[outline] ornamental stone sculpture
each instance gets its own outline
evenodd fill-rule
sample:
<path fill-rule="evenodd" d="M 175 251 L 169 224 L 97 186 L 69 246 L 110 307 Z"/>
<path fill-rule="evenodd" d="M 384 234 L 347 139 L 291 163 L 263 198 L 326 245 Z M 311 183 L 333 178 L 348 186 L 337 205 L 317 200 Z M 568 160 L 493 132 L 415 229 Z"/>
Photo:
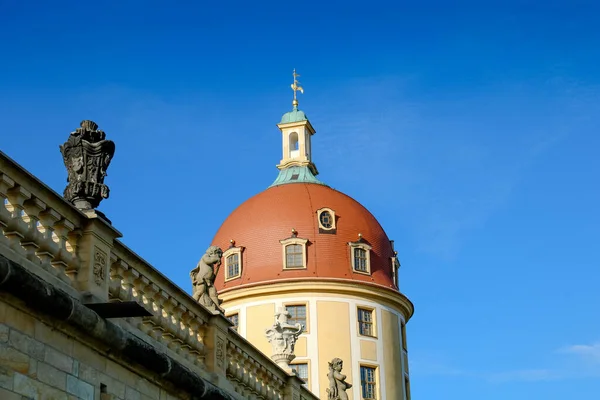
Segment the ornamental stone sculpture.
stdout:
<path fill-rule="evenodd" d="M 343 367 L 343 361 L 339 358 L 334 358 L 329 364 L 329 371 L 327 376 L 329 381 L 329 386 L 326 390 L 329 400 L 348 400 L 348 396 L 346 390 L 353 386 L 349 383 L 345 382 L 346 375 L 340 373 Z"/>
<path fill-rule="evenodd" d="M 64 191 L 64 197 L 76 207 L 81 210 L 95 209 L 102 200 L 109 197 L 109 188 L 104 183 L 104 179 L 107 174 L 106 171 L 111 161 L 115 151 L 115 143 L 105 139 L 105 132 L 97 129 L 99 125 L 89 120 L 84 120 L 76 130 L 70 134 L 68 139 L 60 148 L 68 174 L 67 180 L 68 184 Z"/>
<path fill-rule="evenodd" d="M 218 297 L 214 282 L 219 270 L 221 264 L 222 250 L 217 246 L 210 246 L 200 260 L 197 265 L 190 273 L 193 286 L 193 298 L 199 303 L 203 305 L 210 310 L 224 313 L 224 310 L 220 307 L 221 301 Z"/>
<path fill-rule="evenodd" d="M 277 313 L 275 314 L 276 320 L 272 327 L 265 330 L 265 334 L 268 340 L 271 344 L 273 353 L 271 357 L 276 363 L 286 371 L 290 371 L 289 363 L 295 358 L 294 351 L 294 347 L 297 339 L 301 334 L 303 329 L 302 325 L 298 323 L 294 325 L 288 323 L 288 319 L 291 315 L 286 309 L 279 309 Z"/>

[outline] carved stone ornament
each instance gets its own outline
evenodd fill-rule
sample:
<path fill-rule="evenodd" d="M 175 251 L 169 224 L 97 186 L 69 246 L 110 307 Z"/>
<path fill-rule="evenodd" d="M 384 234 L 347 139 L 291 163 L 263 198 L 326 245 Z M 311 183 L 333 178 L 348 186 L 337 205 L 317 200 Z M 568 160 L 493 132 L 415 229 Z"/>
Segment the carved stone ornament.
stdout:
<path fill-rule="evenodd" d="M 104 283 L 105 279 L 106 254 L 101 250 L 95 246 L 94 257 L 93 271 L 94 279 L 95 283 L 100 286 Z"/>
<path fill-rule="evenodd" d="M 302 325 L 298 323 L 294 325 L 288 323 L 288 318 L 290 317 L 290 313 L 284 309 L 279 309 L 279 311 L 275 314 L 276 320 L 272 327 L 265 330 L 265 334 L 269 342 L 272 346 L 272 354 L 271 358 L 281 367 L 286 370 L 290 370 L 289 363 L 295 358 L 294 351 L 294 346 L 303 329 Z"/>
<path fill-rule="evenodd" d="M 68 184 L 64 191 L 64 197 L 78 208 L 84 210 L 97 208 L 102 199 L 109 198 L 109 188 L 104 183 L 104 179 L 107 174 L 106 171 L 111 161 L 115 151 L 115 143 L 105 139 L 105 132 L 97 129 L 99 125 L 89 120 L 84 120 L 76 130 L 70 134 L 68 139 L 60 148 L 68 174 L 67 180 Z"/>
<path fill-rule="evenodd" d="M 193 286 L 193 297 L 196 301 L 212 311 L 217 311 L 224 314 L 224 310 L 219 306 L 222 302 L 218 297 L 214 282 L 217 274 L 221 265 L 222 251 L 218 246 L 210 246 L 200 260 L 197 265 L 190 273 Z"/>
<path fill-rule="evenodd" d="M 329 371 L 327 375 L 329 383 L 329 388 L 325 389 L 328 394 L 328 400 L 348 400 L 348 396 L 346 390 L 353 386 L 349 383 L 345 382 L 346 375 L 342 374 L 341 371 L 343 367 L 343 361 L 339 358 L 335 358 L 330 362 L 328 363 L 329 367 Z"/>
<path fill-rule="evenodd" d="M 223 338 L 219 337 L 217 337 L 216 346 L 216 356 L 217 364 L 218 368 L 223 368 L 224 362 L 225 346 Z"/>

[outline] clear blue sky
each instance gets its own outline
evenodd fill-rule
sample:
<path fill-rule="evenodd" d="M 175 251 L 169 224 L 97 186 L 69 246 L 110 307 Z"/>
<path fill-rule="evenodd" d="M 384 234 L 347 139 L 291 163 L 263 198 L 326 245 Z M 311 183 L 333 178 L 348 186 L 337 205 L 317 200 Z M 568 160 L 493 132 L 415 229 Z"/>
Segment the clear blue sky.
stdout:
<path fill-rule="evenodd" d="M 401 288 L 416 304 L 416 313 L 408 328 L 413 400 L 503 400 L 596 400 L 600 389 L 600 227 L 598 174 L 600 142 L 600 31 L 597 1 L 443 2 L 334 2 L 58 1 L 0 1 L 0 148 L 60 193 L 67 179 L 58 148 L 83 119 L 94 119 L 118 147 L 106 181 L 112 194 L 100 207 L 124 235 L 123 241 L 188 291 L 188 275 L 223 220 L 241 202 L 266 188 L 276 178 L 281 141 L 275 123 L 291 106 L 291 71 L 297 67 L 306 92 L 299 100 L 315 127 L 314 156 L 323 181 L 357 199 L 374 213 L 396 244 L 402 261 Z"/>

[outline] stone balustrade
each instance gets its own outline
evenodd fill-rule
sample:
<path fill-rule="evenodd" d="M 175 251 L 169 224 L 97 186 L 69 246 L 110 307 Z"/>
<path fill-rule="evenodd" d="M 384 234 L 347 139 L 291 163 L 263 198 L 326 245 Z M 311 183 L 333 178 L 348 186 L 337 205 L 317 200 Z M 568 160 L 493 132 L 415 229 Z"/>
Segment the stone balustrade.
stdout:
<path fill-rule="evenodd" d="M 148 310 L 153 316 L 138 318 L 128 318 L 120 323 L 138 330 L 186 361 L 201 374 L 212 373 L 219 383 L 229 387 L 245 399 L 286 400 L 318 399 L 302 385 L 301 379 L 289 375 L 271 360 L 229 327 L 231 323 L 221 314 L 211 312 L 118 240 L 120 233 L 98 213 L 80 211 L 0 151 L 0 253 L 21 264 L 30 271 L 80 300 L 96 302 L 135 301 Z"/>
<path fill-rule="evenodd" d="M 284 395 L 286 383 L 289 377 L 283 370 L 264 367 L 271 364 L 266 356 L 253 347 L 248 345 L 246 341 L 238 335 L 230 335 L 227 345 L 227 377 L 232 382 L 236 392 L 249 399 L 256 399 L 279 400 L 284 399 Z"/>
<path fill-rule="evenodd" d="M 114 301 L 135 301 L 152 313 L 152 317 L 131 318 L 129 322 L 144 333 L 196 365 L 203 365 L 206 351 L 205 338 L 209 321 L 213 314 L 196 302 L 177 286 L 120 242 L 115 240 L 111 254 L 110 267 L 109 300 Z"/>
<path fill-rule="evenodd" d="M 77 274 L 81 266 L 77 253 L 77 245 L 82 233 L 81 228 L 86 218 L 84 214 L 74 208 L 59 195 L 36 179 L 4 154 L 0 152 L 0 233 L 0 244 L 10 249 L 18 256 L 25 258 L 68 285 L 75 285 Z"/>

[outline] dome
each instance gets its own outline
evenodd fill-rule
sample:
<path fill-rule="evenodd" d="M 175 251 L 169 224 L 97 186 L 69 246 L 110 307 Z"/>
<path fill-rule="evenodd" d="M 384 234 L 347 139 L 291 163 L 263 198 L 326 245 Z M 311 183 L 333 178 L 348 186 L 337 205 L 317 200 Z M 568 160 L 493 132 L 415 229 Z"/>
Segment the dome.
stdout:
<path fill-rule="evenodd" d="M 302 279 L 337 279 L 359 281 L 395 289 L 392 271 L 393 248 L 384 230 L 372 214 L 358 202 L 346 195 L 323 184 L 309 183 L 290 183 L 282 185 L 273 186 L 246 201 L 231 213 L 218 230 L 212 243 L 226 250 L 231 246 L 230 240 L 234 241 L 236 247 L 243 247 L 241 277 L 226 281 L 223 273 L 218 273 L 215 284 L 219 290 L 230 289 L 242 286 L 279 281 Z M 306 269 L 283 269 L 283 245 L 279 242 L 292 236 L 292 229 L 296 230 L 297 238 L 306 239 Z M 358 241 L 370 246 L 370 274 L 355 272 L 352 267 L 350 244 Z M 319 226 L 317 211 L 328 207 L 335 215 L 335 232 L 323 232 Z"/>
<path fill-rule="evenodd" d="M 297 107 L 294 107 L 293 111 L 288 112 L 283 115 L 280 122 L 281 124 L 297 122 L 309 120 L 305 114 L 302 110 L 298 110 Z"/>

